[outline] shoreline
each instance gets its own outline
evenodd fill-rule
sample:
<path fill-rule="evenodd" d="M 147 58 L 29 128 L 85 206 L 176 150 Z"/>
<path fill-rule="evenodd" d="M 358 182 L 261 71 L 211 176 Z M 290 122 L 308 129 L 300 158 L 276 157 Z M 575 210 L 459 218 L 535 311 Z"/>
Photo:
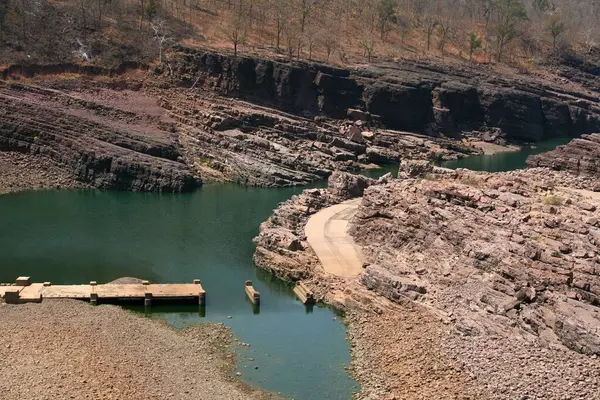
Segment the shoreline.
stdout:
<path fill-rule="evenodd" d="M 354 398 L 410 399 L 421 398 L 452 399 L 458 398 L 471 399 L 514 398 L 525 393 L 518 380 L 513 381 L 505 371 L 515 368 L 522 356 L 532 361 L 526 369 L 531 379 L 549 379 L 540 390 L 547 390 L 551 399 L 560 399 L 560 386 L 568 383 L 580 373 L 577 365 L 599 365 L 596 356 L 581 355 L 571 350 L 544 346 L 547 333 L 537 340 L 526 335 L 525 339 L 505 334 L 504 328 L 492 329 L 481 336 L 477 330 L 461 332 L 462 326 L 470 320 L 450 311 L 444 311 L 431 302 L 414 301 L 410 291 L 398 297 L 381 282 L 373 287 L 366 287 L 363 279 L 341 278 L 325 273 L 316 255 L 305 240 L 304 229 L 308 219 L 308 205 L 312 216 L 320 209 L 346 200 L 341 189 L 355 188 L 349 179 L 323 190 L 308 190 L 280 205 L 269 219 L 262 224 L 259 236 L 254 240 L 258 247 L 254 258 L 257 266 L 272 272 L 280 278 L 292 281 L 301 280 L 312 290 L 317 299 L 344 314 L 352 353 L 352 373 L 363 389 Z M 546 371 L 544 363 L 565 365 L 565 373 L 558 377 L 555 370 Z M 586 185 L 587 180 L 568 176 L 570 187 Z M 541 175 L 558 179 L 567 177 L 550 171 L 544 171 Z M 598 374 L 587 378 L 591 387 L 598 384 Z M 488 350 L 496 361 L 486 358 Z M 539 390 L 533 390 L 533 398 L 537 398 Z M 388 294 L 394 298 L 395 302 L 388 301 Z M 552 379 L 558 379 L 561 383 L 552 384 Z M 520 344 L 514 350 L 514 342 Z"/>
<path fill-rule="evenodd" d="M 5 395 L 28 399 L 38 398 L 41 393 L 54 398 L 62 398 L 69 394 L 77 399 L 90 398 L 163 399 L 167 398 L 194 399 L 199 397 L 242 399 L 270 399 L 278 397 L 232 377 L 236 364 L 235 355 L 227 350 L 234 342 L 234 336 L 225 325 L 210 322 L 181 329 L 170 327 L 166 321 L 152 320 L 115 306 L 91 306 L 82 302 L 56 300 L 35 304 L 11 306 L 0 302 L 0 319 L 2 330 L 0 337 L 0 356 L 4 361 L 0 369 L 3 378 L 0 388 Z M 41 351 L 45 357 L 36 356 Z"/>
<path fill-rule="evenodd" d="M 288 281 L 302 280 L 313 292 L 316 298 L 343 316 L 351 346 L 351 374 L 361 387 L 361 391 L 353 395 L 354 399 L 408 399 L 433 398 L 444 400 L 460 398 L 473 400 L 487 398 L 469 384 L 469 379 L 455 372 L 461 369 L 454 361 L 444 358 L 442 352 L 435 349 L 442 349 L 442 338 L 440 334 L 445 326 L 443 317 L 418 304 L 395 304 L 360 285 L 356 279 L 339 277 L 325 273 L 316 255 L 305 241 L 304 228 L 308 219 L 306 213 L 309 203 L 311 215 L 321 209 L 345 200 L 344 187 L 352 186 L 342 178 L 337 183 L 333 194 L 326 189 L 310 189 L 281 204 L 271 217 L 261 225 L 259 236 L 255 240 L 257 248 L 254 258 L 256 266 L 269 271 L 279 278 Z M 404 322 L 410 321 L 405 329 L 400 329 L 389 321 Z M 420 348 L 423 352 L 416 355 L 412 349 Z M 391 347 L 399 349 L 395 352 L 388 352 Z M 441 393 L 439 385 L 448 388 Z M 358 178 L 373 182 L 377 181 L 367 178 Z M 300 249 L 291 252 L 290 248 Z"/>
<path fill-rule="evenodd" d="M 79 189 L 88 187 L 88 186 L 74 179 L 71 174 L 66 172 L 57 165 L 53 160 L 41 155 L 32 155 L 28 153 L 23 153 L 11 151 L 0 151 L 0 195 L 29 191 L 53 189 Z"/>

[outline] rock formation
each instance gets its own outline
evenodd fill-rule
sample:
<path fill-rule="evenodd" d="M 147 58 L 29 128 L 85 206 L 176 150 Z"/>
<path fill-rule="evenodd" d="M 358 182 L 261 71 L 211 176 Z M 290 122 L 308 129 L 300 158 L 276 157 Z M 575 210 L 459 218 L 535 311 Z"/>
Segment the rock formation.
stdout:
<path fill-rule="evenodd" d="M 336 170 L 355 172 L 372 164 L 385 164 L 414 159 L 433 160 L 457 158 L 477 152 L 455 138 L 461 136 L 502 144 L 518 141 L 532 141 L 559 136 L 575 136 L 600 130 L 597 98 L 579 83 L 558 82 L 539 77 L 491 73 L 486 68 L 424 62 L 383 63 L 375 66 L 347 69 L 312 63 L 282 61 L 232 56 L 213 52 L 176 47 L 168 63 L 132 80 L 120 79 L 118 74 L 130 74 L 135 65 L 125 65 L 112 71 L 71 65 L 12 67 L 3 70 L 0 97 L 4 109 L 0 117 L 0 149 L 35 154 L 45 154 L 81 183 L 94 187 L 150 191 L 190 191 L 199 185 L 199 179 L 236 182 L 259 186 L 281 186 L 300 185 L 323 179 Z M 88 79 L 79 81 L 44 76 L 65 72 L 85 75 Z M 37 87 L 28 82 L 16 83 L 21 75 L 36 78 Z M 93 80 L 94 75 L 103 75 L 102 79 Z"/>
<path fill-rule="evenodd" d="M 325 190 L 309 190 L 281 204 L 261 227 L 254 259 L 257 265 L 289 280 L 303 280 L 318 298 L 346 312 L 356 374 L 363 388 L 361 398 L 394 398 L 535 399 L 594 398 L 600 389 L 600 323 L 598 243 L 600 235 L 596 208 L 600 202 L 593 192 L 576 189 L 594 184 L 590 178 L 542 168 L 504 173 L 476 173 L 465 170 L 454 171 L 432 167 L 419 162 L 405 162 L 399 179 L 386 178 L 365 189 L 362 203 L 349 228 L 356 242 L 361 244 L 368 263 L 359 278 L 341 278 L 325 273 L 303 234 L 309 215 L 361 191 L 348 183 L 359 181 L 351 176 L 335 174 L 330 180 L 333 186 Z"/>
<path fill-rule="evenodd" d="M 584 135 L 581 138 L 575 139 L 566 145 L 558 147 L 552 151 L 529 157 L 527 161 L 528 165 L 535 167 L 547 167 L 556 170 L 564 170 L 572 173 L 585 175 L 600 176 L 600 133 L 594 133 L 596 134 Z"/>
<path fill-rule="evenodd" d="M 48 157 L 79 181 L 98 188 L 123 190 L 181 192 L 190 191 L 199 186 L 200 182 L 182 161 L 177 135 L 153 122 L 143 121 L 140 116 L 114 107 L 108 107 L 50 89 L 18 84 L 0 84 L 0 151 L 15 151 Z"/>
<path fill-rule="evenodd" d="M 4 106 L 0 114 L 0 151 L 14 151 L 47 157 L 82 184 L 100 188 L 143 191 L 191 191 L 199 185 L 199 177 L 205 180 L 232 181 L 255 186 L 287 186 L 305 184 L 326 178 L 335 170 L 356 171 L 376 163 L 397 163 L 400 157 L 424 159 L 451 159 L 469 154 L 474 151 L 447 138 L 433 138 L 417 134 L 380 129 L 375 121 L 340 121 L 322 117 L 311 119 L 207 92 L 184 91 L 180 89 L 164 88 L 160 80 L 148 83 L 142 90 L 140 82 L 114 82 L 113 86 L 124 86 L 117 90 L 99 81 L 87 81 L 75 84 L 70 80 L 53 79 L 42 83 L 52 89 L 26 83 L 0 82 L 0 101 Z"/>
<path fill-rule="evenodd" d="M 544 170 L 529 170 L 498 174 L 476 173 L 460 169 L 453 176 L 430 174 L 424 179 L 399 180 L 367 189 L 358 213 L 351 226 L 351 233 L 361 245 L 371 264 L 361 277 L 361 283 L 393 301 L 419 300 L 446 312 L 456 322 L 457 328 L 473 335 L 495 333 L 516 325 L 523 335 L 539 335 L 551 343 L 554 337 L 564 345 L 578 352 L 600 355 L 600 264 L 597 257 L 600 233 L 596 209 L 600 201 L 579 190 L 559 187 Z"/>
<path fill-rule="evenodd" d="M 597 95 L 585 89 L 586 85 L 553 81 L 539 77 L 492 72 L 483 67 L 479 68 L 448 64 L 440 65 L 424 62 L 385 63 L 367 68 L 342 69 L 315 63 L 298 62 L 292 63 L 246 57 L 237 57 L 206 51 L 178 47 L 173 62 L 172 74 L 182 86 L 208 89 L 271 106 L 300 115 L 323 115 L 336 118 L 346 117 L 348 108 L 368 113 L 389 128 L 415 132 L 452 134 L 484 127 L 499 127 L 510 140 L 534 141 L 555 137 L 575 136 L 600 131 L 600 120 Z"/>
<path fill-rule="evenodd" d="M 375 124 L 360 120 L 354 122 L 321 117 L 307 118 L 268 107 L 205 92 L 153 89 L 152 93 L 159 98 L 159 103 L 177 124 L 177 130 L 188 162 L 206 179 L 227 180 L 255 186 L 288 186 L 304 184 L 327 178 L 334 170 L 357 171 L 374 163 L 379 164 L 397 163 L 401 157 L 415 159 L 450 159 L 464 156 L 474 151 L 447 138 L 434 138 L 412 133 L 393 131 L 379 128 Z M 360 138 L 352 134 L 358 131 Z"/>

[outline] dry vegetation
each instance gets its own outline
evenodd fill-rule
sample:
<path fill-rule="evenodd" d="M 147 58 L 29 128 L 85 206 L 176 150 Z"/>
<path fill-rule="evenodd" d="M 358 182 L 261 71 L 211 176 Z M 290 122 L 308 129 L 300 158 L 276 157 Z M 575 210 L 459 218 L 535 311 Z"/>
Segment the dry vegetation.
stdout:
<path fill-rule="evenodd" d="M 258 0 L 0 0 L 0 64 L 31 62 L 80 62 L 104 65 L 114 65 L 126 60 L 147 62 L 160 59 L 165 48 L 177 42 L 184 45 L 225 48 L 235 52 L 280 54 L 290 58 L 314 59 L 337 63 L 368 62 L 378 59 L 413 58 L 425 56 L 450 57 L 481 62 L 504 62 L 531 65 L 552 55 L 578 54 L 589 62 L 595 63 L 600 34 L 597 24 L 600 19 L 600 2 L 596 0 Z"/>

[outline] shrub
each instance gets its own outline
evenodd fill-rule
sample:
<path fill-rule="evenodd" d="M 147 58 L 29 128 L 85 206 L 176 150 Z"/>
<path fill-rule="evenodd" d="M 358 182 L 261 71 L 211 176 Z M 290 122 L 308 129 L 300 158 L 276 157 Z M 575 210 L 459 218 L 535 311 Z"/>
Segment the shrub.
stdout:
<path fill-rule="evenodd" d="M 548 195 L 550 196 L 545 196 L 542 200 L 543 204 L 548 205 L 557 206 L 561 206 L 564 202 L 562 198 L 558 196 L 554 195 Z"/>

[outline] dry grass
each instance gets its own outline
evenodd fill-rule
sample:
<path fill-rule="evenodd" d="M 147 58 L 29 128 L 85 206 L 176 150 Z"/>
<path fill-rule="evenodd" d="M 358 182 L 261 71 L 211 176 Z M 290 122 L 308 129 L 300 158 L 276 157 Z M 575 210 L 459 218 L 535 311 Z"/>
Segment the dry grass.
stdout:
<path fill-rule="evenodd" d="M 560 206 L 564 204 L 564 199 L 558 196 L 554 195 L 547 195 L 549 196 L 545 196 L 542 198 L 542 202 L 544 205 L 559 206 Z"/>

